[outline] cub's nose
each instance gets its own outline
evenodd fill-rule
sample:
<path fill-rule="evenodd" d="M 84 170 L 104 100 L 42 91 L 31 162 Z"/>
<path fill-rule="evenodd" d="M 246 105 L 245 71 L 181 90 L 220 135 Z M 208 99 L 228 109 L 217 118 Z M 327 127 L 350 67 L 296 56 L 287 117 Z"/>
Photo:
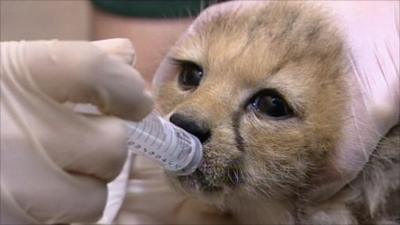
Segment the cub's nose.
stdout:
<path fill-rule="evenodd" d="M 211 136 L 211 132 L 209 128 L 204 126 L 198 122 L 195 121 L 183 115 L 178 113 L 174 113 L 170 118 L 170 122 L 190 133 L 197 137 L 201 142 L 202 143 L 206 142 L 210 137 Z"/>

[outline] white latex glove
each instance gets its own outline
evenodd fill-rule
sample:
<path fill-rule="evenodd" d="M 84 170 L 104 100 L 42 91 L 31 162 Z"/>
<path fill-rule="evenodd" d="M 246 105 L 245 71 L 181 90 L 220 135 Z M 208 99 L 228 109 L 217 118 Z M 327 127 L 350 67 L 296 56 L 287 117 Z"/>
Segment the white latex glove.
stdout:
<path fill-rule="evenodd" d="M 1 207 L 0 222 L 8 224 L 13 223 L 52 223 L 93 222 L 100 217 L 107 197 L 106 184 L 117 176 L 123 165 L 127 153 L 126 144 L 126 130 L 122 120 L 115 117 L 132 120 L 139 120 L 150 112 L 153 104 L 152 100 L 144 91 L 144 82 L 138 72 L 130 65 L 134 60 L 134 50 L 130 42 L 124 38 L 95 42 L 52 41 L 10 42 L 1 43 Z M 98 106 L 102 113 L 110 116 L 99 116 L 79 114 L 60 104 L 65 102 L 91 103 Z"/>

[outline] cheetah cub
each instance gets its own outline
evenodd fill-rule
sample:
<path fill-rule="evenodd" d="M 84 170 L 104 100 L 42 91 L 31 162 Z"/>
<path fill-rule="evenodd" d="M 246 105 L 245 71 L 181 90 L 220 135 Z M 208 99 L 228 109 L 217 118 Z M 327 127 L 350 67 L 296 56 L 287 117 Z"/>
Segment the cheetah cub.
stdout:
<path fill-rule="evenodd" d="M 349 107 L 352 103 L 349 79 L 352 75 L 345 42 L 339 29 L 324 10 L 314 5 L 296 2 L 259 2 L 223 9 L 210 15 L 207 11 L 200 16 L 171 50 L 161 66 L 155 81 L 160 108 L 170 121 L 197 136 L 204 145 L 204 158 L 200 167 L 190 176 L 176 177 L 169 175 L 169 179 L 175 188 L 198 200 L 217 206 L 221 211 L 228 212 L 241 224 L 392 224 L 400 222 L 399 160 L 400 126 L 395 126 L 367 157 L 357 173 L 349 176 L 331 164 L 342 139 L 346 137 L 346 127 L 349 123 Z"/>

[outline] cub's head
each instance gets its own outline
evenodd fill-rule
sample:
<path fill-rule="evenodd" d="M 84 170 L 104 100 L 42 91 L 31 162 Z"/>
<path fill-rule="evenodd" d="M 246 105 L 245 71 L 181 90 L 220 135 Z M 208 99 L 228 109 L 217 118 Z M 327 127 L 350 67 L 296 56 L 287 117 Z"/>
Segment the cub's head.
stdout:
<path fill-rule="evenodd" d="M 326 156 L 334 147 L 340 132 L 343 118 L 342 114 L 346 95 L 343 85 L 343 78 L 346 69 L 342 40 L 336 29 L 318 8 L 306 4 L 273 2 L 269 3 L 259 2 L 255 3 L 246 2 L 242 3 L 227 3 L 222 7 L 217 5 L 203 12 L 175 46 L 171 50 L 158 70 L 155 81 L 160 108 L 169 117 L 170 121 L 198 137 L 204 145 L 204 158 L 200 167 L 192 174 L 188 176 L 169 178 L 179 187 L 193 195 L 216 202 L 235 196 L 278 198 L 288 198 L 294 196 L 306 187 L 317 172 L 326 165 Z"/>

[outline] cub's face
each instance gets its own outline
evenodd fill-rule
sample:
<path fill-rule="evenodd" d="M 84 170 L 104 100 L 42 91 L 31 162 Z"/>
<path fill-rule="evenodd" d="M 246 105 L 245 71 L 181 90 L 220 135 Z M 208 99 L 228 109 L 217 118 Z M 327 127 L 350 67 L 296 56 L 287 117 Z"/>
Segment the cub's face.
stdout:
<path fill-rule="evenodd" d="M 317 8 L 304 4 L 278 2 L 257 4 L 247 2 L 240 6 L 227 4 L 223 10 L 217 6 L 208 10 L 199 17 L 188 31 L 172 49 L 158 70 L 155 82 L 158 88 L 158 98 L 161 109 L 172 122 L 197 136 L 202 141 L 204 149 L 204 158 L 200 167 L 192 175 L 179 177 L 170 177 L 171 181 L 188 193 L 213 201 L 219 201 L 237 196 L 277 198 L 287 198 L 301 192 L 313 178 L 327 163 L 327 155 L 334 148 L 341 129 L 343 108 L 346 97 L 342 82 L 345 70 L 342 41 L 336 30 Z"/>

